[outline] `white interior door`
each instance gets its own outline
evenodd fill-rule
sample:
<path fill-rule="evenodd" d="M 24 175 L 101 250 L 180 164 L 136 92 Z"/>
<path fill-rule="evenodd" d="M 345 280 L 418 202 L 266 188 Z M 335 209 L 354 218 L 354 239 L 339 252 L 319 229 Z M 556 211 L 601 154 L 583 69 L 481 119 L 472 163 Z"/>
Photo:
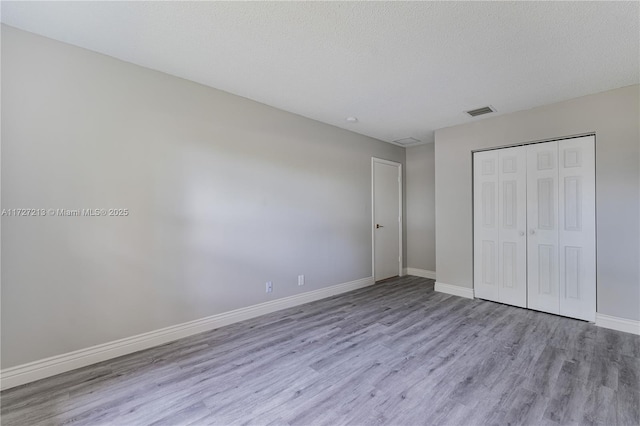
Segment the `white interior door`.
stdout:
<path fill-rule="evenodd" d="M 498 170 L 499 154 L 498 150 L 473 153 L 474 165 L 474 296 L 480 298 L 499 302 L 498 273 L 498 249 L 499 243 L 498 214 L 498 195 L 499 175 Z"/>
<path fill-rule="evenodd" d="M 558 141 L 527 145 L 527 210 L 528 232 L 527 240 L 528 286 L 528 307 L 532 309 L 559 314 L 558 221 Z"/>
<path fill-rule="evenodd" d="M 474 153 L 474 292 L 477 297 L 523 307 L 527 304 L 526 223 L 526 150 L 522 147 L 510 148 Z"/>
<path fill-rule="evenodd" d="M 498 214 L 499 254 L 498 258 L 499 284 L 499 302 L 521 307 L 527 307 L 527 293 L 526 222 L 527 218 L 526 205 L 526 185 L 527 181 L 526 166 L 526 147 L 516 147 L 498 150 L 499 158 L 499 179 Z"/>
<path fill-rule="evenodd" d="M 586 137 L 563 140 L 558 142 L 559 156 L 559 229 L 559 291 L 560 295 L 559 314 L 595 322 L 596 302 L 596 258 L 595 213 L 595 136 Z"/>
<path fill-rule="evenodd" d="M 385 160 L 372 158 L 372 188 L 373 248 L 374 277 L 376 281 L 400 275 L 402 267 L 401 237 L 402 221 L 402 213 L 401 164 Z"/>

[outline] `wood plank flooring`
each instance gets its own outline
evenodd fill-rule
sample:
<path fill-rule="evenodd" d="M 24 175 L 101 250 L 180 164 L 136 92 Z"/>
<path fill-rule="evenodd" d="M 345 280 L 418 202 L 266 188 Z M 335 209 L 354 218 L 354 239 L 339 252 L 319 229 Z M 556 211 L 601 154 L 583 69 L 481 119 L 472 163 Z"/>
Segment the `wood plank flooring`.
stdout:
<path fill-rule="evenodd" d="M 601 328 L 579 321 L 480 300 L 469 300 L 434 292 L 432 280 L 414 277 L 395 278 L 367 288 L 250 320 L 5 391 L 0 396 L 2 425 L 242 425 L 488 425 L 511 424 L 550 425 L 567 424 L 640 425 L 640 337 Z"/>

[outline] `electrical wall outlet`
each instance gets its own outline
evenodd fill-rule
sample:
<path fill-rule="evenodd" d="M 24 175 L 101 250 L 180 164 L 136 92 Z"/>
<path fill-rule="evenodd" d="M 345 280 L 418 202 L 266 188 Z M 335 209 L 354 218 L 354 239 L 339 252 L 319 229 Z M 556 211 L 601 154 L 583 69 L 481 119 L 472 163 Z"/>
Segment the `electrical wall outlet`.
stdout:
<path fill-rule="evenodd" d="M 298 286 L 300 286 L 304 285 L 304 275 L 298 275 Z"/>
<path fill-rule="evenodd" d="M 266 282 L 266 293 L 271 293 L 273 289 L 273 286 L 271 281 L 267 281 L 269 282 Z"/>

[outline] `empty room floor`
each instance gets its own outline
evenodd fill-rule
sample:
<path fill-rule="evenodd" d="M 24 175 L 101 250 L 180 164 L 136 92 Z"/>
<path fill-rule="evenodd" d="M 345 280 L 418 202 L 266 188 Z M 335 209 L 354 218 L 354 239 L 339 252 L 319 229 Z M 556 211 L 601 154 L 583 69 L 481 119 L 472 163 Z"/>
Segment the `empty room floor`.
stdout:
<path fill-rule="evenodd" d="M 370 287 L 235 324 L 175 342 L 4 391 L 1 395 L 3 425 L 70 424 L 140 425 L 225 424 L 321 425 L 516 424 L 546 425 L 569 424 L 640 425 L 640 336 L 599 328 L 584 322 L 480 300 L 470 300 L 434 292 L 432 280 L 403 276 Z"/>

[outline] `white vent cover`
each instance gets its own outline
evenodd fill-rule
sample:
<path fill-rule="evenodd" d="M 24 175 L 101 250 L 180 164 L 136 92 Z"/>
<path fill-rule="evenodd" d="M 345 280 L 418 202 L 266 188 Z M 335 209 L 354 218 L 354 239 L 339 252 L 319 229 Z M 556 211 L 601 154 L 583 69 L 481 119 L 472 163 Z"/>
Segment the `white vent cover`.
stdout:
<path fill-rule="evenodd" d="M 491 106 L 485 106 L 480 108 L 479 108 L 468 111 L 466 111 L 466 113 L 473 117 L 490 113 L 495 112 L 495 108 L 494 110 Z"/>
<path fill-rule="evenodd" d="M 417 145 L 422 143 L 420 140 L 410 137 L 406 138 L 400 139 L 392 141 L 394 144 L 402 146 L 410 146 Z"/>

